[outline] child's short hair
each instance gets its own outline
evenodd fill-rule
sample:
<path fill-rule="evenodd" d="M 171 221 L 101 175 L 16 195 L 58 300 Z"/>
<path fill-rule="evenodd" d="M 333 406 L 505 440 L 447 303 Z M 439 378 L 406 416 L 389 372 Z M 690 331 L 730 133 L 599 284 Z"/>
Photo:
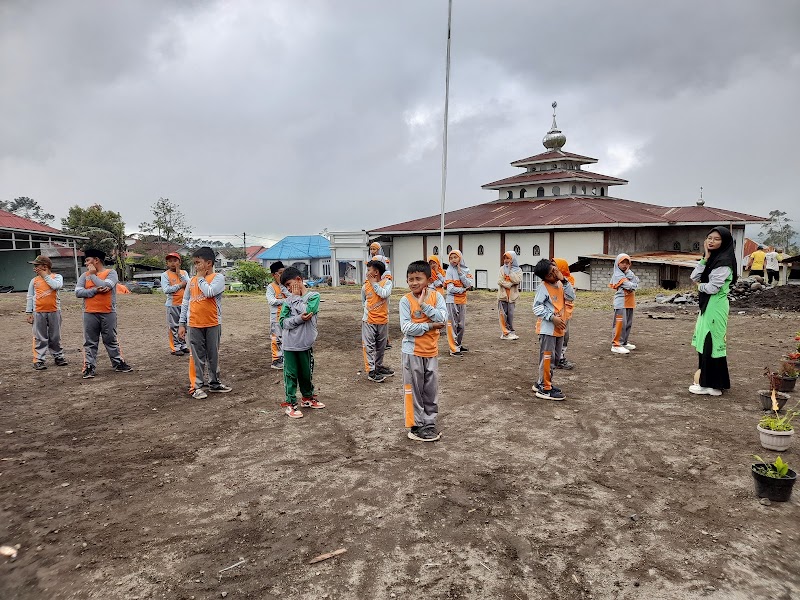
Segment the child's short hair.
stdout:
<path fill-rule="evenodd" d="M 425 261 L 419 260 L 413 262 L 409 264 L 407 271 L 407 275 L 420 272 L 424 274 L 427 278 L 431 278 L 431 268 L 429 263 Z"/>
<path fill-rule="evenodd" d="M 375 268 L 381 276 L 385 273 L 386 267 L 382 261 L 378 260 L 372 260 L 367 263 L 367 267 Z"/>
<path fill-rule="evenodd" d="M 200 258 L 204 260 L 214 262 L 216 257 L 213 249 L 207 246 L 202 247 L 198 248 L 192 253 L 193 258 L 194 257 Z"/>
<path fill-rule="evenodd" d="M 541 279 L 544 280 L 550 272 L 553 265 L 549 259 L 542 259 L 534 266 L 534 274 Z"/>
<path fill-rule="evenodd" d="M 298 277 L 302 279 L 302 274 L 297 268 L 293 267 L 289 267 L 284 270 L 281 276 L 280 280 L 281 284 L 285 286 L 290 280 L 298 279 Z"/>

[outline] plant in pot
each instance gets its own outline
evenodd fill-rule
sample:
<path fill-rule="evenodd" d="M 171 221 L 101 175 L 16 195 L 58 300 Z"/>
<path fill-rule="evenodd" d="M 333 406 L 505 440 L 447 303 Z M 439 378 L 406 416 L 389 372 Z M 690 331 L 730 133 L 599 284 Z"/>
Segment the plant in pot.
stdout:
<path fill-rule="evenodd" d="M 781 383 L 780 387 L 777 387 L 778 391 L 786 392 L 790 392 L 794 390 L 800 372 L 794 364 L 786 362 L 783 362 L 777 376 Z"/>
<path fill-rule="evenodd" d="M 769 415 L 764 415 L 760 420 L 757 427 L 759 433 L 761 445 L 766 449 L 777 451 L 785 451 L 790 447 L 792 438 L 794 434 L 794 429 L 792 421 L 800 412 L 793 409 L 787 409 L 784 415 L 779 415 L 779 409 L 775 390 L 772 390 L 772 406 L 773 414 Z M 793 408 L 800 406 L 800 402 Z"/>
<path fill-rule="evenodd" d="M 785 502 L 790 499 L 792 488 L 796 480 L 796 472 L 789 468 L 789 466 L 779 455 L 773 463 L 768 463 L 758 455 L 753 456 L 758 462 L 751 465 L 751 472 L 754 478 L 756 494 L 761 498 L 767 498 L 772 501 Z"/>
<path fill-rule="evenodd" d="M 777 399 L 778 410 L 782 409 L 790 397 L 786 392 L 794 388 L 796 380 L 783 375 L 784 372 L 792 372 L 791 368 L 782 369 L 776 372 L 772 371 L 769 367 L 765 367 L 763 374 L 769 381 L 769 390 L 759 390 L 758 392 L 763 410 L 772 410 L 772 398 L 774 391 Z"/>

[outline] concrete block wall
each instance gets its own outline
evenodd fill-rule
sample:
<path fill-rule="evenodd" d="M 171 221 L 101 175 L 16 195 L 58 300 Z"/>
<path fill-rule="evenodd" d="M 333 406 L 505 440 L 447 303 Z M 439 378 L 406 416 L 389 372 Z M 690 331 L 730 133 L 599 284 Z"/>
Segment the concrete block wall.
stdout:
<path fill-rule="evenodd" d="M 592 259 L 590 263 L 590 271 L 591 289 L 596 291 L 599 290 L 607 289 L 612 275 L 612 262 L 607 260 Z M 660 275 L 660 266 L 653 264 L 638 264 L 634 263 L 632 269 L 640 280 L 640 287 L 645 288 L 655 288 L 662 287 Z M 694 285 L 689 276 L 693 269 L 686 267 L 679 267 L 678 288 L 688 288 Z"/>

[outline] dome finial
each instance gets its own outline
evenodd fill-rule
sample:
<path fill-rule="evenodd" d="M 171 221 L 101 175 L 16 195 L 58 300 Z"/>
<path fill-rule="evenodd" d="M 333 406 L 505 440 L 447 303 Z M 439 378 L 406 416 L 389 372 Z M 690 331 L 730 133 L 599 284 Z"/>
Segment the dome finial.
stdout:
<path fill-rule="evenodd" d="M 703 188 L 704 187 L 700 186 L 700 198 L 696 201 L 697 206 L 703 206 L 705 202 L 704 203 L 703 194 Z"/>
<path fill-rule="evenodd" d="M 549 150 L 560 151 L 566 142 L 566 137 L 558 128 L 556 121 L 556 114 L 557 102 L 553 101 L 552 105 L 553 111 L 553 119 L 551 129 L 544 137 L 542 141 L 543 145 Z"/>

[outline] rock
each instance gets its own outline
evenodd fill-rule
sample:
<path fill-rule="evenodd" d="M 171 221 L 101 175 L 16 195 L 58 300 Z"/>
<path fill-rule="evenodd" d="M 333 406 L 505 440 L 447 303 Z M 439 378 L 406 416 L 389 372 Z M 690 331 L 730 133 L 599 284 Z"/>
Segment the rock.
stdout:
<path fill-rule="evenodd" d="M 782 535 L 782 531 L 778 529 L 775 529 L 775 531 L 778 535 Z"/>
<path fill-rule="evenodd" d="M 220 595 L 222 598 L 226 598 L 228 594 L 228 592 L 224 591 L 220 593 Z"/>
<path fill-rule="evenodd" d="M 768 498 L 761 498 L 759 501 L 761 505 L 768 506 L 772 503 L 771 502 Z"/>
<path fill-rule="evenodd" d="M 760 283 L 756 282 L 755 284 L 754 282 L 750 288 L 751 291 L 757 291 L 762 289 L 763 287 L 764 286 Z"/>
<path fill-rule="evenodd" d="M 638 580 L 634 580 L 633 583 L 634 587 L 638 587 L 640 586 L 640 582 Z"/>
<path fill-rule="evenodd" d="M 639 516 L 636 514 L 632 514 L 631 516 L 630 514 L 630 519 L 635 522 L 639 520 Z"/>

